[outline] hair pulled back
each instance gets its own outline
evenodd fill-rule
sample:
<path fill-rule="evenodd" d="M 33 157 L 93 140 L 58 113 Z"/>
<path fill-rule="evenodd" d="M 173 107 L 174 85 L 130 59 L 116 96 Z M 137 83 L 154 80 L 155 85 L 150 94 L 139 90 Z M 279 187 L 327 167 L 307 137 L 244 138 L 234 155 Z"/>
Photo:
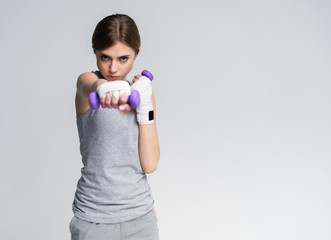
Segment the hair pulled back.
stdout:
<path fill-rule="evenodd" d="M 132 48 L 137 55 L 139 52 L 141 43 L 138 29 L 133 19 L 128 16 L 124 14 L 115 14 L 106 17 L 99 22 L 96 27 L 93 34 L 92 39 L 92 49 L 100 51 L 112 46 L 118 41 L 123 43 L 127 45 Z"/>

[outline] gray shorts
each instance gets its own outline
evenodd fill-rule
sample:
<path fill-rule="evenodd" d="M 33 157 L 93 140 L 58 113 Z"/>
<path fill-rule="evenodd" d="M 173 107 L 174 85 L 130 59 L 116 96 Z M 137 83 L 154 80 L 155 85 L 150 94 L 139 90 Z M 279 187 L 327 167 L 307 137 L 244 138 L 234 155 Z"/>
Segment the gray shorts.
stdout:
<path fill-rule="evenodd" d="M 85 221 L 78 218 L 74 216 L 71 221 L 69 226 L 71 234 L 71 240 L 158 240 L 159 238 L 157 219 L 155 212 L 153 210 L 141 217 L 130 221 L 116 224 L 110 224 L 94 223 Z"/>

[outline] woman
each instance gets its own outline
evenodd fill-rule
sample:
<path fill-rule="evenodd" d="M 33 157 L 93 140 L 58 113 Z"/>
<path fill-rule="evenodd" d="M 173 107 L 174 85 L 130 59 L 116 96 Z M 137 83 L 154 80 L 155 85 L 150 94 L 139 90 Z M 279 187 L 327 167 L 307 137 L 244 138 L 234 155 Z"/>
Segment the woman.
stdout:
<path fill-rule="evenodd" d="M 76 105 L 77 121 L 80 143 L 80 149 L 84 166 L 81 171 L 82 175 L 78 182 L 73 207 L 74 216 L 70 223 L 71 238 L 76 240 L 123 239 L 158 239 L 158 230 L 157 221 L 154 211 L 154 202 L 146 175 L 156 170 L 160 154 L 155 117 L 155 100 L 150 81 L 143 81 L 140 75 L 136 75 L 131 84 L 131 88 L 138 88 L 141 95 L 141 105 L 136 109 L 132 109 L 127 102 L 129 93 L 125 86 L 129 83 L 125 80 L 132 67 L 140 49 L 140 39 L 139 32 L 135 23 L 128 15 L 117 14 L 106 17 L 97 24 L 92 39 L 92 45 L 97 61 L 98 71 L 84 73 L 79 76 L 77 82 Z M 100 97 L 101 109 L 91 110 L 88 99 L 89 94 L 94 91 L 98 91 Z M 119 90 L 113 88 L 115 82 L 124 88 Z"/>

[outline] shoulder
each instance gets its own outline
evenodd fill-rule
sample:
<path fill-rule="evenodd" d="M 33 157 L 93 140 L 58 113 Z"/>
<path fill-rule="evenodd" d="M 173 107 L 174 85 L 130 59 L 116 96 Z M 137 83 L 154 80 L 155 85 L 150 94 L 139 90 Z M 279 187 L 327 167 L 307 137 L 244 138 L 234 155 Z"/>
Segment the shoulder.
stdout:
<path fill-rule="evenodd" d="M 98 77 L 95 73 L 91 72 L 83 72 L 85 73 L 81 73 L 78 77 L 77 82 L 82 81 L 93 79 L 98 79 Z"/>
<path fill-rule="evenodd" d="M 92 86 L 94 82 L 98 80 L 98 77 L 92 72 L 84 72 L 79 75 L 77 81 L 76 88 L 77 86 L 76 92 L 76 96 L 75 100 L 76 110 L 77 115 L 81 114 L 85 112 L 90 108 L 88 98 L 90 91 L 91 93 Z"/>
<path fill-rule="evenodd" d="M 97 75 L 92 72 L 83 72 L 85 73 L 81 73 L 78 77 L 76 85 L 78 91 L 82 91 L 81 90 L 86 88 L 86 86 L 90 86 L 91 85 L 96 81 L 99 79 Z"/>

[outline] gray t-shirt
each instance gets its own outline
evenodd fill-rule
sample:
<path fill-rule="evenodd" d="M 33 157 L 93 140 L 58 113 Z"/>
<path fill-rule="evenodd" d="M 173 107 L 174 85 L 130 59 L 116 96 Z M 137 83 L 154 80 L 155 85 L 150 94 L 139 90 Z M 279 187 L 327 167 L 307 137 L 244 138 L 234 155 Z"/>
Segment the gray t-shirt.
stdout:
<path fill-rule="evenodd" d="M 100 107 L 98 110 L 89 110 L 83 114 L 77 116 L 77 124 L 80 142 L 80 150 L 82 157 L 83 167 L 81 170 L 81 177 L 78 182 L 73 205 L 73 211 L 76 217 L 88 221 L 98 223 L 118 223 L 128 221 L 142 216 L 153 209 L 154 202 L 146 174 L 142 171 L 140 163 L 138 148 L 139 130 L 135 110 L 123 115 L 118 109 L 104 109 Z"/>

